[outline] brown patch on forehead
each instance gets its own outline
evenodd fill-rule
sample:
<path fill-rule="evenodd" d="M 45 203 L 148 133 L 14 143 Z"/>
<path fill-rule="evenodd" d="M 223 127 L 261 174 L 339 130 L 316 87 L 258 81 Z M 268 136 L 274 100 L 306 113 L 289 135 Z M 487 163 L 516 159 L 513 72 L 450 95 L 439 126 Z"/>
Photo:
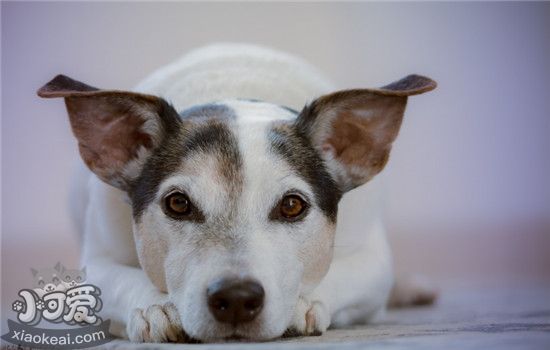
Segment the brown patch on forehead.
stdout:
<path fill-rule="evenodd" d="M 145 208 L 155 197 L 161 182 L 169 176 L 181 170 L 185 171 L 184 165 L 186 160 L 191 158 L 200 159 L 201 154 L 205 154 L 205 159 L 213 157 L 217 162 L 217 170 L 220 176 L 225 182 L 231 197 L 236 197 L 242 187 L 242 158 L 240 154 L 236 137 L 232 130 L 233 120 L 230 116 L 231 108 L 224 106 L 223 107 L 207 108 L 208 114 L 200 118 L 200 109 L 196 107 L 189 111 L 182 113 L 183 122 L 179 131 L 166 138 L 145 164 L 143 172 L 135 183 L 130 194 L 133 206 L 134 218 L 139 218 Z M 199 174 L 196 176 L 209 176 L 209 174 Z M 216 109 L 220 114 L 213 113 Z"/>
<path fill-rule="evenodd" d="M 241 172 L 242 166 L 242 158 L 239 151 L 237 139 L 232 130 L 231 125 L 231 121 L 214 118 L 198 123 L 191 122 L 191 125 L 186 126 L 190 131 L 190 136 L 186 142 L 187 154 L 198 153 L 200 158 L 200 153 L 214 157 L 217 162 L 218 173 L 222 179 L 226 180 L 230 193 L 239 192 L 242 187 L 242 176 Z"/>

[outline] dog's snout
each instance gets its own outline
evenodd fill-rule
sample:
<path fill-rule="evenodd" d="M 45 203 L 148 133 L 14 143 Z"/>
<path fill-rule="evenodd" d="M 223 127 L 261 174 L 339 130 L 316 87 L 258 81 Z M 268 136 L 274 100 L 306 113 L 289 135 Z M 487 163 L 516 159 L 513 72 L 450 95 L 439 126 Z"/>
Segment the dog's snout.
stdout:
<path fill-rule="evenodd" d="M 252 321 L 261 311 L 263 307 L 265 293 L 262 285 L 255 281 L 251 280 L 223 279 L 214 283 L 208 287 L 207 292 L 208 304 L 210 311 L 218 322 L 237 324 Z"/>

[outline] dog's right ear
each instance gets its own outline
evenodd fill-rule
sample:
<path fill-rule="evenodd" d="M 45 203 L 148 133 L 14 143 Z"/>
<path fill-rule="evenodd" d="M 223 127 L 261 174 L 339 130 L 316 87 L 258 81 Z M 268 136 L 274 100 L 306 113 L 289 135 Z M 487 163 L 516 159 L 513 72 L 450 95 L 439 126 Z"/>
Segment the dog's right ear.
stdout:
<path fill-rule="evenodd" d="M 49 98 L 64 97 L 73 132 L 77 139 L 81 156 L 89 169 L 105 182 L 123 190 L 128 190 L 133 180 L 138 177 L 147 158 L 160 143 L 168 131 L 175 130 L 180 121 L 178 114 L 164 99 L 155 96 L 125 91 L 109 90 L 101 90 L 70 78 L 60 74 L 37 91 L 40 97 Z"/>

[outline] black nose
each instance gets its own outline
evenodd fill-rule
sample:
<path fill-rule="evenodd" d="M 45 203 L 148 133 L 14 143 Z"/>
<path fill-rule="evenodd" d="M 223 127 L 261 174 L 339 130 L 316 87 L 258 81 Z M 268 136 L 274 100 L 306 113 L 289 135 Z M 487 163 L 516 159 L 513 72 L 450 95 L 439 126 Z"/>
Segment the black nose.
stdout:
<path fill-rule="evenodd" d="M 210 311 L 217 320 L 224 323 L 230 323 L 235 324 L 248 322 L 253 320 L 262 310 L 265 295 L 263 287 L 257 282 L 251 280 L 223 279 L 213 283 L 208 287 L 207 292 L 208 304 Z"/>

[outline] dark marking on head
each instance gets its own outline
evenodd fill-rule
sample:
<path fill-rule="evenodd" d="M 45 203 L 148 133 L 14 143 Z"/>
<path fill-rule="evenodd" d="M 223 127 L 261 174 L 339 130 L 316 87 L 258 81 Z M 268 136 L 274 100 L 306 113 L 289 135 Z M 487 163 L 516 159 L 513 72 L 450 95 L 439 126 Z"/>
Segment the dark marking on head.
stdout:
<path fill-rule="evenodd" d="M 270 102 L 254 99 L 240 98 L 237 100 L 244 101 L 255 103 L 267 103 L 276 106 L 289 112 L 293 114 L 298 115 L 299 113 L 298 111 L 294 109 L 284 105 L 274 104 Z"/>
<path fill-rule="evenodd" d="M 245 101 L 255 103 L 265 103 L 267 102 L 258 99 L 248 98 L 238 98 L 237 100 L 241 101 Z"/>
<path fill-rule="evenodd" d="M 226 118 L 231 119 L 235 119 L 235 114 L 232 108 L 223 104 L 211 103 L 191 107 L 179 113 L 180 114 L 180 118 L 184 120 L 188 119 L 192 119 L 201 118 L 207 120 L 213 118 L 222 119 Z"/>
<path fill-rule="evenodd" d="M 213 155 L 217 158 L 219 165 L 219 172 L 227 181 L 230 193 L 239 192 L 242 185 L 240 173 L 242 166 L 242 160 L 235 135 L 230 131 L 229 124 L 232 120 L 227 119 L 234 114 L 230 107 L 222 105 L 207 105 L 192 108 L 180 114 L 183 119 L 180 127 L 165 137 L 160 145 L 147 161 L 139 178 L 134 181 L 131 188 L 128 192 L 132 203 L 134 219 L 138 221 L 145 208 L 154 200 L 159 187 L 162 181 L 175 172 L 185 163 L 185 159 L 194 154 L 200 153 Z"/>
<path fill-rule="evenodd" d="M 312 131 L 317 120 L 316 116 L 317 116 L 318 112 L 316 109 L 317 105 L 315 103 L 311 103 L 305 105 L 300 113 L 299 117 L 296 121 L 295 126 L 299 133 L 305 135 L 311 135 Z"/>
<path fill-rule="evenodd" d="M 270 131 L 268 136 L 273 150 L 286 161 L 289 165 L 295 169 L 297 174 L 310 184 L 313 190 L 317 204 L 324 213 L 332 222 L 336 222 L 338 203 L 342 196 L 342 192 L 327 170 L 324 162 L 318 153 L 312 146 L 309 140 L 294 124 L 285 122 L 278 122 Z"/>
<path fill-rule="evenodd" d="M 299 113 L 298 111 L 292 108 L 282 105 L 279 105 L 277 106 L 288 111 L 295 115 L 298 115 Z"/>

